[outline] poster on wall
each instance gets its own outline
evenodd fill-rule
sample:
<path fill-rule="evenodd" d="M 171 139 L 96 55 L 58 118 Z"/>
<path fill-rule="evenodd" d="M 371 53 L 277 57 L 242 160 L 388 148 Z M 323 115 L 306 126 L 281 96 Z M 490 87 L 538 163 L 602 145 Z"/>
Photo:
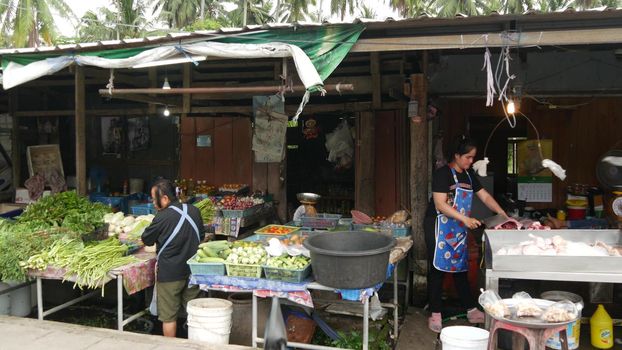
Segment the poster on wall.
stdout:
<path fill-rule="evenodd" d="M 103 153 L 105 155 L 112 155 L 120 157 L 124 146 L 124 136 L 123 119 L 119 117 L 101 117 L 101 138 Z"/>
<path fill-rule="evenodd" d="M 255 156 L 255 162 L 260 163 L 277 163 L 282 161 L 285 156 L 285 142 L 288 123 L 288 117 L 284 113 L 284 103 L 278 96 L 253 96 L 254 124 L 252 146 Z"/>
<path fill-rule="evenodd" d="M 149 126 L 149 117 L 137 117 L 133 118 L 127 118 L 127 128 L 129 151 L 134 151 L 145 150 L 149 148 L 150 137 Z"/>
<path fill-rule="evenodd" d="M 518 143 L 517 148 L 518 182 L 517 187 L 519 200 L 525 200 L 528 202 L 552 202 L 552 173 L 547 169 L 542 166 L 542 159 L 552 159 L 552 140 L 540 140 L 541 149 L 539 149 L 537 140 L 526 140 Z"/>

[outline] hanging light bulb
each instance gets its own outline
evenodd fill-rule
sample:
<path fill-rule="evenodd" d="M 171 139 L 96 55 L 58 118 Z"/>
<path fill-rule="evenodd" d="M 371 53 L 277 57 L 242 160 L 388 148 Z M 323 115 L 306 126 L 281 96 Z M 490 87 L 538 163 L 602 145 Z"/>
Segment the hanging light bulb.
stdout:
<path fill-rule="evenodd" d="M 514 99 L 509 99 L 507 105 L 506 104 L 506 109 L 507 113 L 512 115 L 516 113 L 517 111 L 515 103 L 513 100 Z"/>
<path fill-rule="evenodd" d="M 168 107 L 167 105 L 163 111 L 163 115 L 166 117 L 170 116 L 170 112 L 168 108 Z"/>
<path fill-rule="evenodd" d="M 168 80 L 168 77 L 165 77 L 164 82 L 162 86 L 162 89 L 171 89 L 171 87 Z"/>

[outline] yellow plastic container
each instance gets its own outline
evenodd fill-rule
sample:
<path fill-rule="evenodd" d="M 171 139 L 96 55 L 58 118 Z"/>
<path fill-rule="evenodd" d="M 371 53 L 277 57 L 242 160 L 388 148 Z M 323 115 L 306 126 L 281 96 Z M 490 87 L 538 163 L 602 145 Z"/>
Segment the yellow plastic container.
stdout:
<path fill-rule="evenodd" d="M 611 318 L 602 304 L 599 304 L 596 310 L 590 319 L 591 341 L 591 345 L 599 349 L 607 349 L 612 348 L 614 344 L 613 331 L 613 323 Z"/>

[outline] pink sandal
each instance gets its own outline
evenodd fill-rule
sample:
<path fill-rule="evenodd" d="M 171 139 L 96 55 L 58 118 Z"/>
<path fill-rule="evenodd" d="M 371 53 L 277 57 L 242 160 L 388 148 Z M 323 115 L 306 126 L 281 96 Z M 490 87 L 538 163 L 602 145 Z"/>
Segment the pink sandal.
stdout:
<path fill-rule="evenodd" d="M 440 333 L 442 329 L 442 318 L 441 313 L 432 313 L 430 317 L 428 319 L 428 326 L 430 330 L 436 333 Z"/>
<path fill-rule="evenodd" d="M 485 322 L 485 314 L 477 308 L 473 308 L 467 311 L 467 318 L 470 323 L 475 324 L 480 324 Z"/>

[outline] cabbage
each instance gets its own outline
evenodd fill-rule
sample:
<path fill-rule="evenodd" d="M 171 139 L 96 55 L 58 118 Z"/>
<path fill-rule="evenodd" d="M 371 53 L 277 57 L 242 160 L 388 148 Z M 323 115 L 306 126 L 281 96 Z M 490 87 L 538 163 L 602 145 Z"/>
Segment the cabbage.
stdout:
<path fill-rule="evenodd" d="M 151 223 L 151 222 L 144 220 L 138 220 L 135 224 L 132 230 L 128 233 L 128 237 L 133 238 L 139 238 L 145 230 Z"/>

